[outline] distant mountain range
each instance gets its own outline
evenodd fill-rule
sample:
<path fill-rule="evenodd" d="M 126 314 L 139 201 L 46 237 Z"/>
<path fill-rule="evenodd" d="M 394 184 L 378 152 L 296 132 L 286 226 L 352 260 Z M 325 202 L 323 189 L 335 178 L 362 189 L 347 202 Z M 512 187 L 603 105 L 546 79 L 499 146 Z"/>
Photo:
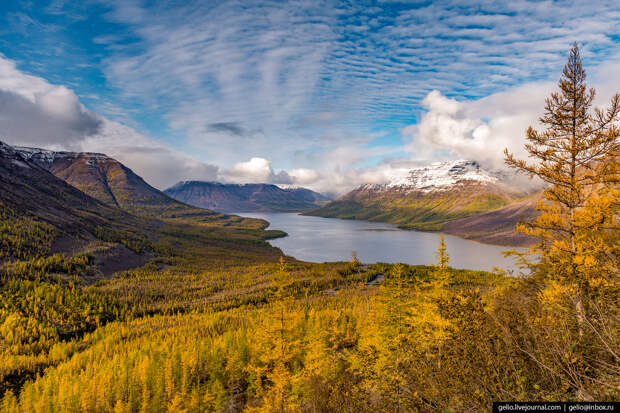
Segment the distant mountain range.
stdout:
<path fill-rule="evenodd" d="M 431 230 L 440 230 L 468 238 L 496 244 L 517 245 L 526 245 L 533 240 L 516 233 L 513 228 L 518 221 L 528 219 L 535 215 L 535 201 L 528 197 L 529 192 L 508 183 L 506 177 L 501 173 L 484 170 L 476 161 L 461 160 L 457 161 L 436 163 L 423 167 L 397 170 L 392 173 L 387 183 L 363 185 L 321 208 L 305 213 L 309 215 L 376 221 L 393 222 L 406 229 Z"/>
<path fill-rule="evenodd" d="M 194 181 L 183 181 L 164 191 L 169 196 L 179 201 L 198 207 L 228 212 L 286 212 L 310 210 L 326 204 L 330 200 L 323 195 L 305 188 L 295 187 L 281 187 L 270 184 L 225 184 L 216 182 Z"/>
<path fill-rule="evenodd" d="M 277 211 L 303 211 L 319 207 L 330 201 L 325 196 L 305 188 L 293 187 L 280 187 L 269 184 L 245 184 L 241 185 L 196 181 L 183 181 L 163 192 L 151 186 L 131 170 L 118 161 L 104 154 L 98 153 L 53 151 L 36 148 L 20 147 L 11 147 L 23 159 L 48 171 L 77 189 L 109 206 L 113 206 L 139 215 L 160 216 L 163 212 L 168 216 L 174 215 L 178 217 L 185 215 L 205 214 L 207 209 L 230 212 Z"/>
<path fill-rule="evenodd" d="M 0 141 L 0 234 L 0 265 L 8 260 L 24 257 L 27 251 L 42 255 L 61 253 L 71 255 L 85 251 L 94 257 L 95 267 L 104 275 L 145 264 L 154 255 L 159 230 L 167 224 L 184 228 L 189 225 L 198 225 L 214 237 L 210 241 L 215 249 L 246 240 L 258 240 L 283 235 L 282 231 L 263 231 L 268 225 L 267 221 L 222 214 L 210 210 L 194 207 L 175 200 L 151 186 L 121 163 L 103 154 L 91 153 L 57 152 L 34 148 L 14 147 Z"/>
<path fill-rule="evenodd" d="M 541 195 L 515 186 L 501 173 L 486 170 L 474 161 L 460 161 L 437 163 L 423 167 L 395 170 L 385 184 L 366 184 L 331 202 L 323 195 L 305 188 L 284 187 L 268 184 L 227 184 L 197 181 L 182 181 L 163 192 L 154 188 L 121 163 L 103 154 L 49 151 L 41 149 L 9 146 L 0 142 L 0 205 L 54 225 L 66 234 L 94 234 L 99 227 L 124 232 L 145 232 L 161 218 L 199 221 L 211 224 L 219 220 L 225 221 L 233 218 L 211 211 L 242 212 L 260 211 L 265 212 L 305 211 L 307 215 L 392 222 L 405 229 L 438 230 L 463 237 L 493 244 L 526 245 L 533 240 L 516 233 L 513 228 L 517 222 L 536 216 L 535 206 Z"/>

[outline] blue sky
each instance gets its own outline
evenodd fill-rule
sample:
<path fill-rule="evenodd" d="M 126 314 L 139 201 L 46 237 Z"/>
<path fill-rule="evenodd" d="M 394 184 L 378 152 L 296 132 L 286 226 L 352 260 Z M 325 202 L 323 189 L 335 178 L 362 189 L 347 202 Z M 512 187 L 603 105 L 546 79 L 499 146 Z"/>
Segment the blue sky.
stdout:
<path fill-rule="evenodd" d="M 234 181 L 265 181 L 345 188 L 367 180 L 383 179 L 377 172 L 386 165 L 477 155 L 465 148 L 488 148 L 488 142 L 507 144 L 525 121 L 536 120 L 528 107 L 535 103 L 542 109 L 544 94 L 558 78 L 573 40 L 581 43 L 585 64 L 601 88 L 617 87 L 603 76 L 614 71 L 620 55 L 620 2 L 612 1 L 315 1 L 174 1 L 136 0 L 32 1 L 4 0 L 0 5 L 0 52 L 6 68 L 0 89 L 33 102 L 45 93 L 47 104 L 57 96 L 76 113 L 68 139 L 46 133 L 50 116 L 42 116 L 42 127 L 34 131 L 15 122 L 4 128 L 0 117 L 0 132 L 9 142 L 70 149 L 104 150 L 120 158 L 161 188 L 178 179 L 216 179 Z M 512 131 L 496 129 L 516 109 L 525 111 Z M 41 90 L 23 92 L 23 78 L 41 83 Z M 62 92 L 48 92 L 62 86 Z"/>

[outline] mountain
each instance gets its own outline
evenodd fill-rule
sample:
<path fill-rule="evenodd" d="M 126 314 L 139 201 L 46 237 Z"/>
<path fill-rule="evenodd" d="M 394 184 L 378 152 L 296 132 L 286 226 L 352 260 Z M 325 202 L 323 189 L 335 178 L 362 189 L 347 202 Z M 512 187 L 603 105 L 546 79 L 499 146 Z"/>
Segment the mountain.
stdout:
<path fill-rule="evenodd" d="M 141 206 L 168 205 L 176 202 L 148 184 L 131 170 L 116 160 L 100 153 L 77 152 L 58 152 L 35 148 L 14 147 L 26 159 L 48 170 L 56 176 L 89 195 L 107 204 L 124 209 L 134 209 Z"/>
<path fill-rule="evenodd" d="M 118 208 L 102 202 L 88 195 L 55 176 L 37 163 L 24 156 L 21 151 L 0 142 L 0 227 L 0 231 L 3 235 L 0 247 L 0 262 L 3 257 L 19 257 L 36 250 L 44 254 L 59 252 L 70 253 L 90 242 L 98 240 L 117 245 L 113 252 L 128 255 L 127 247 L 137 252 L 142 252 L 142 248 L 149 244 L 148 238 L 140 228 L 147 230 L 152 226 L 152 222 L 132 215 Z"/>
<path fill-rule="evenodd" d="M 262 254 L 274 254 L 275 249 L 260 240 L 286 235 L 280 231 L 267 231 L 267 221 L 222 214 L 184 204 L 173 199 L 151 187 L 122 164 L 102 154 L 74 153 L 18 148 L 0 142 L 0 271 L 14 259 L 25 260 L 36 259 L 58 253 L 64 253 L 71 257 L 84 253 L 92 256 L 98 272 L 106 276 L 117 271 L 142 265 L 151 259 L 156 249 L 153 242 L 165 239 L 172 243 L 194 237 L 193 231 L 199 233 L 203 247 L 208 245 L 212 254 L 225 250 L 236 251 L 244 244 L 247 252 L 248 244 Z M 97 199 L 67 182 L 75 183 L 101 199 Z M 51 170 L 67 180 L 60 179 Z M 135 214 L 126 210 L 136 210 Z"/>
<path fill-rule="evenodd" d="M 30 214 L 55 225 L 66 224 L 89 228 L 93 225 L 98 225 L 112 220 L 129 224 L 138 224 L 138 219 L 127 213 L 90 196 L 59 178 L 30 158 L 24 156 L 21 150 L 0 142 L 0 186 L 2 190 L 0 199 L 4 206 Z"/>
<path fill-rule="evenodd" d="M 501 173 L 484 170 L 476 161 L 461 160 L 449 162 L 441 162 L 418 168 L 396 170 L 388 178 L 388 182 L 383 184 L 369 184 L 363 185 L 321 208 L 305 213 L 309 215 L 398 223 L 401 228 L 424 230 L 443 230 L 447 223 L 457 222 L 449 227 L 452 233 L 465 233 L 457 228 L 458 224 L 480 230 L 470 238 L 477 239 L 483 234 L 514 226 L 515 220 L 509 220 L 519 214 L 510 215 L 509 210 L 502 214 L 480 219 L 488 221 L 485 227 L 481 222 L 457 221 L 503 208 L 526 197 L 528 193 L 507 183 L 507 178 Z M 488 240 L 498 242 L 500 237 Z"/>
<path fill-rule="evenodd" d="M 110 206 L 114 206 L 141 216 L 177 218 L 210 219 L 215 213 L 211 211 L 195 208 L 175 200 L 147 183 L 130 169 L 118 161 L 104 154 L 98 153 L 53 151 L 36 148 L 16 147 L 14 149 L 25 159 L 47 170 L 64 181 L 94 198 Z"/>
<path fill-rule="evenodd" d="M 215 182 L 193 181 L 183 181 L 164 191 L 168 195 L 177 200 L 198 207 L 229 212 L 269 212 L 300 211 L 314 209 L 326 203 L 328 199 L 324 196 L 308 189 L 296 187 L 286 187 L 282 188 L 271 184 L 226 184 Z"/>

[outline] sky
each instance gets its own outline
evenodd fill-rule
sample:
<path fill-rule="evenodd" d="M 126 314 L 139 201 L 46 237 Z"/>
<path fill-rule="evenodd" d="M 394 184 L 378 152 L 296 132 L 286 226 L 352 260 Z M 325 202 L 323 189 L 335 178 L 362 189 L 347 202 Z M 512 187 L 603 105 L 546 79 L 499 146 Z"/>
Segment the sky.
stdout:
<path fill-rule="evenodd" d="M 472 0 L 348 1 L 298 0 L 294 1 L 214 0 L 3 0 L 0 4 L 0 140 L 13 144 L 63 150 L 103 152 L 120 160 L 157 188 L 164 189 L 181 180 L 214 180 L 239 183 L 258 182 L 299 185 L 338 195 L 362 183 L 383 183 L 394 169 L 452 159 L 473 159 L 492 169 L 502 168 L 502 150 L 507 147 L 523 157 L 524 130 L 541 116 L 545 97 L 554 89 L 573 41 L 579 42 L 590 85 L 598 89 L 597 105 L 603 105 L 620 87 L 620 4 L 617 0 L 513 1 Z"/>

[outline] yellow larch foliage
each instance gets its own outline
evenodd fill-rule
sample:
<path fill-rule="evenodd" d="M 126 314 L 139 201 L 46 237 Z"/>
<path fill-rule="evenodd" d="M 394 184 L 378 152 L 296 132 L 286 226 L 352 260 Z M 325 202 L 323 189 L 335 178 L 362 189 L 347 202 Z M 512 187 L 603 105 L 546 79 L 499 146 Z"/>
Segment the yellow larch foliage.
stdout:
<path fill-rule="evenodd" d="M 541 214 L 532 222 L 518 227 L 519 231 L 539 238 L 539 242 L 531 251 L 540 257 L 540 263 L 531 265 L 533 269 L 543 267 L 549 277 L 577 284 L 580 304 L 589 295 L 590 277 L 618 278 L 618 236 L 620 228 L 618 224 L 618 157 L 620 153 L 620 130 L 616 124 L 620 115 L 620 95 L 616 94 L 607 109 L 591 109 L 595 91 L 587 88 L 579 50 L 576 43 L 571 50 L 569 58 L 558 85 L 560 90 L 554 93 L 546 100 L 545 113 L 539 120 L 547 129 L 538 131 L 531 127 L 527 131 L 527 150 L 533 163 L 517 159 L 506 150 L 506 164 L 548 184 L 538 208 Z M 595 285 L 602 280 L 594 280 Z"/>

